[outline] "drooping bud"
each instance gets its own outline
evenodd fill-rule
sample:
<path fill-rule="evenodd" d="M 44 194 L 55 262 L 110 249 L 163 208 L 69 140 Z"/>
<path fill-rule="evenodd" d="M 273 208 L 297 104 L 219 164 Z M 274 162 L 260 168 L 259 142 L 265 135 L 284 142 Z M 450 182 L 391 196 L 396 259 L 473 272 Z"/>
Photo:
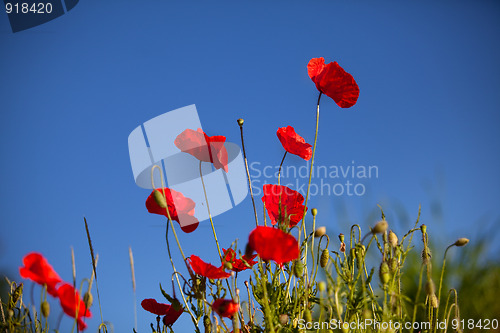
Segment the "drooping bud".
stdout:
<path fill-rule="evenodd" d="M 303 276 L 304 270 L 304 266 L 301 260 L 296 260 L 293 266 L 293 270 L 295 277 L 300 278 Z"/>
<path fill-rule="evenodd" d="M 389 267 L 386 261 L 383 261 L 380 266 L 379 270 L 379 274 L 380 282 L 384 285 L 385 285 L 389 282 L 390 278 L 390 274 Z"/>
<path fill-rule="evenodd" d="M 398 244 L 398 238 L 396 234 L 391 230 L 389 233 L 388 237 L 388 241 L 391 246 L 391 247 L 396 248 Z"/>
<path fill-rule="evenodd" d="M 312 216 L 315 217 L 317 214 L 317 209 L 316 208 L 312 208 L 311 211 Z"/>
<path fill-rule="evenodd" d="M 282 326 L 283 326 L 287 325 L 289 320 L 289 316 L 286 314 L 282 314 L 280 315 L 279 316 L 279 321 Z"/>
<path fill-rule="evenodd" d="M 91 293 L 90 292 L 86 292 L 84 295 L 83 300 L 86 307 L 88 309 L 90 308 L 93 302 L 93 297 Z"/>
<path fill-rule="evenodd" d="M 435 294 L 435 285 L 433 281 L 434 280 L 428 280 L 425 286 L 426 294 L 430 296 L 434 294 Z"/>
<path fill-rule="evenodd" d="M 345 238 L 344 234 L 342 233 L 340 233 L 338 237 L 339 237 L 340 242 L 343 243 Z"/>
<path fill-rule="evenodd" d="M 228 270 L 232 270 L 233 266 L 231 263 L 226 261 L 225 263 L 224 261 L 224 268 Z"/>
<path fill-rule="evenodd" d="M 326 234 L 326 227 L 324 226 L 320 226 L 322 227 L 318 227 L 315 231 L 315 237 L 319 237 L 318 238 Z"/>
<path fill-rule="evenodd" d="M 326 289 L 326 283 L 324 281 L 320 281 L 318 284 L 318 289 L 320 292 L 324 292 Z"/>
<path fill-rule="evenodd" d="M 240 118 L 236 120 L 238 121 L 237 122 L 240 127 L 243 126 L 244 122 L 244 119 Z"/>
<path fill-rule="evenodd" d="M 43 301 L 41 304 L 41 311 L 42 315 L 47 319 L 50 313 L 50 306 L 48 302 L 47 301 Z"/>
<path fill-rule="evenodd" d="M 382 220 L 378 222 L 377 222 L 373 228 L 372 229 L 372 233 L 375 234 L 379 234 L 383 233 L 387 230 L 388 226 L 388 225 L 387 221 L 383 220 Z"/>
<path fill-rule="evenodd" d="M 162 208 L 167 208 L 167 203 L 163 194 L 161 190 L 155 190 L 154 193 L 154 198 L 157 204 Z"/>
<path fill-rule="evenodd" d="M 456 247 L 460 247 L 464 246 L 469 243 L 469 239 L 465 238 L 460 238 L 452 245 L 458 246 Z"/>
<path fill-rule="evenodd" d="M 203 319 L 203 322 L 205 330 L 204 332 L 207 333 L 211 333 L 212 331 L 212 323 L 209 316 L 207 315 L 205 315 Z"/>
<path fill-rule="evenodd" d="M 320 265 L 323 269 L 328 263 L 329 259 L 329 253 L 328 249 L 324 249 L 321 255 L 320 261 Z"/>

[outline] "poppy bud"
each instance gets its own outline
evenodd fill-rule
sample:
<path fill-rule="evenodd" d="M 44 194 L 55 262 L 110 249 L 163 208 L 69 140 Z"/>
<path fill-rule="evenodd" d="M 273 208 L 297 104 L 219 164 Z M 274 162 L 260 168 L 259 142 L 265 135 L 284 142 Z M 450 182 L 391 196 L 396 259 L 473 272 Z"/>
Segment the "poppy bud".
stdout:
<path fill-rule="evenodd" d="M 420 228 L 422 233 L 422 234 L 426 234 L 426 232 L 427 226 L 424 224 L 422 224 Z"/>
<path fill-rule="evenodd" d="M 460 247 L 464 246 L 469 243 L 469 239 L 465 238 L 460 238 L 452 245 L 458 246 L 456 247 Z"/>
<path fill-rule="evenodd" d="M 215 280 L 213 279 L 209 279 L 209 283 L 214 284 L 215 284 Z"/>
<path fill-rule="evenodd" d="M 387 230 L 388 226 L 388 225 L 387 221 L 383 220 L 382 220 L 377 223 L 376 224 L 372 229 L 372 233 L 374 234 L 378 234 L 383 233 Z"/>
<path fill-rule="evenodd" d="M 317 214 L 317 209 L 316 208 L 312 208 L 311 211 L 312 216 L 315 217 Z"/>
<path fill-rule="evenodd" d="M 86 307 L 88 309 L 90 308 L 93 302 L 93 297 L 91 293 L 90 292 L 86 292 L 84 295 L 83 300 Z"/>
<path fill-rule="evenodd" d="M 286 314 L 282 314 L 280 315 L 279 316 L 279 321 L 282 326 L 283 326 L 287 325 L 289 320 L 289 316 Z"/>
<path fill-rule="evenodd" d="M 426 264 L 430 261 L 431 258 L 431 254 L 429 250 L 423 249 L 421 255 L 423 263 Z"/>
<path fill-rule="evenodd" d="M 237 122 L 240 127 L 243 126 L 244 122 L 244 119 L 240 118 L 236 120 L 238 121 Z"/>
<path fill-rule="evenodd" d="M 311 323 L 312 321 L 312 315 L 310 310 L 309 309 L 305 309 L 303 319 L 304 319 L 306 323 Z"/>
<path fill-rule="evenodd" d="M 362 262 L 365 254 L 365 249 L 366 249 L 364 245 L 359 245 L 361 246 L 356 246 L 356 257 L 359 262 Z"/>
<path fill-rule="evenodd" d="M 433 308 L 437 308 L 439 303 L 436 295 L 434 294 L 433 294 L 429 296 L 429 300 L 430 304 Z"/>
<path fill-rule="evenodd" d="M 156 202 L 161 208 L 165 208 L 167 207 L 167 203 L 165 198 L 163 195 L 162 191 L 158 190 L 155 190 L 154 193 L 154 198 Z"/>
<path fill-rule="evenodd" d="M 318 289 L 321 293 L 322 292 L 326 290 L 326 283 L 324 281 L 320 281 L 318 284 Z"/>
<path fill-rule="evenodd" d="M 11 309 L 10 308 L 7 312 L 8 319 L 9 318 L 15 317 L 14 316 L 14 311 Z"/>
<path fill-rule="evenodd" d="M 433 281 L 432 280 L 428 280 L 425 286 L 425 289 L 428 296 L 435 294 L 435 285 Z"/>
<path fill-rule="evenodd" d="M 324 268 L 327 264 L 329 260 L 329 253 L 328 249 L 324 249 L 321 255 L 320 262 L 321 267 Z"/>
<path fill-rule="evenodd" d="M 231 263 L 226 261 L 224 264 L 224 268 L 228 270 L 232 270 L 233 266 Z"/>
<path fill-rule="evenodd" d="M 323 226 L 318 228 L 315 231 L 315 237 L 319 237 L 318 238 L 326 234 L 326 227 Z"/>
<path fill-rule="evenodd" d="M 389 267 L 386 261 L 383 261 L 380 266 L 379 270 L 379 274 L 380 282 L 382 282 L 383 285 L 385 285 L 389 282 L 390 278 L 390 274 Z"/>
<path fill-rule="evenodd" d="M 372 319 L 372 312 L 370 310 L 366 309 L 364 309 L 362 313 L 362 317 L 365 319 Z"/>
<path fill-rule="evenodd" d="M 303 276 L 304 270 L 304 266 L 301 260 L 296 260 L 293 266 L 293 270 L 295 277 L 300 278 Z"/>
<path fill-rule="evenodd" d="M 342 233 L 340 233 L 338 237 L 339 237 L 340 242 L 343 243 L 345 238 L 344 234 Z"/>
<path fill-rule="evenodd" d="M 388 237 L 388 241 L 390 245 L 394 248 L 396 248 L 398 244 L 398 238 L 396 234 L 391 230 L 389 233 Z"/>
<path fill-rule="evenodd" d="M 395 258 L 390 258 L 388 262 L 389 268 L 391 273 L 393 274 L 397 271 L 398 267 L 398 260 Z"/>
<path fill-rule="evenodd" d="M 204 329 L 205 327 L 205 333 L 211 333 L 212 331 L 212 324 L 209 316 L 207 315 L 205 315 L 203 319 Z"/>
<path fill-rule="evenodd" d="M 41 304 L 41 311 L 42 315 L 46 318 L 49 316 L 50 312 L 50 306 L 48 302 L 47 301 L 43 301 Z"/>

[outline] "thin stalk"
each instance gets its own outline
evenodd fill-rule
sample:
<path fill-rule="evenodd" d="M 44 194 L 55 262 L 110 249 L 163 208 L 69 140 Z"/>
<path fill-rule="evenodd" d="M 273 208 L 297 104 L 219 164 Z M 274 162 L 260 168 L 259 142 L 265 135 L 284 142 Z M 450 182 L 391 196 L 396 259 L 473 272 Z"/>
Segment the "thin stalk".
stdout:
<path fill-rule="evenodd" d="M 415 298 L 413 313 L 412 319 L 412 323 L 414 323 L 416 319 L 418 304 L 418 300 L 420 293 L 422 284 L 422 280 L 424 268 L 425 265 L 423 264 L 422 263 L 419 275 L 419 281 L 417 290 Z M 414 331 L 413 324 L 411 329 L 410 332 L 411 333 L 415 332 Z"/>
<path fill-rule="evenodd" d="M 207 206 L 208 213 L 210 222 L 214 237 L 217 247 L 220 258 L 222 262 L 222 255 L 219 244 L 217 236 L 213 222 L 209 206 L 208 198 L 203 178 L 202 165 L 202 161 L 200 161 L 199 168 L 200 172 L 200 176 L 203 188 L 203 190 Z"/>
<path fill-rule="evenodd" d="M 282 166 L 284 162 L 285 158 L 287 154 L 287 151 L 285 151 L 285 152 L 282 159 L 279 167 L 278 176 L 278 185 L 280 185 L 281 172 Z"/>
<path fill-rule="evenodd" d="M 440 298 L 441 294 L 442 287 L 444 275 L 446 260 L 446 256 L 449 249 L 455 245 L 453 244 L 446 248 L 444 255 L 442 268 L 441 270 L 440 281 L 438 291 L 438 307 L 436 310 L 436 320 L 438 319 L 439 311 L 439 307 L 441 300 Z M 437 328 L 435 324 L 434 331 L 435 333 Z"/>
<path fill-rule="evenodd" d="M 319 124 L 320 99 L 321 99 L 322 94 L 321 91 L 318 97 L 317 104 L 316 121 L 315 136 L 313 148 L 310 168 L 308 184 L 304 206 L 303 216 L 302 218 L 301 227 L 299 228 L 298 239 L 300 245 L 301 231 L 303 230 L 304 234 L 304 238 L 306 233 L 305 228 L 305 219 L 307 208 L 307 204 L 309 196 L 311 183 L 312 179 L 313 166 L 314 162 L 317 143 Z M 306 251 L 307 249 L 307 242 L 306 244 Z M 306 258 L 305 257 L 307 263 L 307 256 Z"/>
<path fill-rule="evenodd" d="M 253 193 L 251 177 L 249 171 L 248 164 L 244 142 L 243 129 L 243 121 L 239 122 L 241 137 L 242 149 L 244 158 L 245 168 L 246 170 L 250 193 L 254 212 L 256 225 L 257 226 L 259 225 L 258 220 L 257 212 Z"/>

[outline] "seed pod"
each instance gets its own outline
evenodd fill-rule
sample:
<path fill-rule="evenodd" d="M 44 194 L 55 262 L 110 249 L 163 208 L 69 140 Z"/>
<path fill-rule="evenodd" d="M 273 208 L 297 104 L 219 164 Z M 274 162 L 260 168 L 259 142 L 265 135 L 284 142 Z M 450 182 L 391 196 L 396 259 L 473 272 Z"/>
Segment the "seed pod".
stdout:
<path fill-rule="evenodd" d="M 343 243 L 345 238 L 344 234 L 342 233 L 340 233 L 338 237 L 339 237 L 340 242 Z"/>
<path fill-rule="evenodd" d="M 327 264 L 329 260 L 329 253 L 328 249 L 324 249 L 321 255 L 320 262 L 321 267 L 324 268 Z"/>
<path fill-rule="evenodd" d="M 90 292 L 86 292 L 84 295 L 83 300 L 86 307 L 88 309 L 90 308 L 93 302 L 93 297 L 91 293 Z"/>
<path fill-rule="evenodd" d="M 388 241 L 391 246 L 391 247 L 396 248 L 398 244 L 398 238 L 396 234 L 391 230 L 389 233 L 388 237 Z"/>
<path fill-rule="evenodd" d="M 326 234 L 326 227 L 323 226 L 318 228 L 315 231 L 315 237 L 319 237 L 318 238 Z"/>
<path fill-rule="evenodd" d="M 310 310 L 309 309 L 305 309 L 303 319 L 304 319 L 306 323 L 311 323 L 312 321 L 312 315 Z"/>
<path fill-rule="evenodd" d="M 304 270 L 304 266 L 302 262 L 303 261 L 298 260 L 294 262 L 293 270 L 295 277 L 300 278 L 303 276 Z"/>
<path fill-rule="evenodd" d="M 311 213 L 314 218 L 317 214 L 317 209 L 316 208 L 312 208 Z"/>
<path fill-rule="evenodd" d="M 426 232 L 427 226 L 424 224 L 422 224 L 420 228 L 422 233 L 422 234 L 426 234 Z"/>
<path fill-rule="evenodd" d="M 433 281 L 434 280 L 428 280 L 425 286 L 426 294 L 430 296 L 434 294 L 435 294 L 435 285 Z"/>
<path fill-rule="evenodd" d="M 162 190 L 155 190 L 154 193 L 154 198 L 156 202 L 161 208 L 165 208 L 167 207 L 167 203 L 163 194 Z"/>
<path fill-rule="evenodd" d="M 282 326 L 283 326 L 287 325 L 289 320 L 289 316 L 286 314 L 282 314 L 280 315 L 279 316 L 279 321 Z"/>
<path fill-rule="evenodd" d="M 48 302 L 47 301 L 43 301 L 41 304 L 41 311 L 42 315 L 47 319 L 50 313 L 50 306 Z"/>
<path fill-rule="evenodd" d="M 465 238 L 459 238 L 454 244 L 455 246 L 460 247 L 464 246 L 469 243 L 469 239 Z"/>
<path fill-rule="evenodd" d="M 435 294 L 433 294 L 429 296 L 429 300 L 430 304 L 433 308 L 437 308 L 439 304 L 437 297 Z"/>
<path fill-rule="evenodd" d="M 389 267 L 386 261 L 383 261 L 380 266 L 379 271 L 379 277 L 382 284 L 385 285 L 389 282 L 390 278 L 390 274 Z"/>
<path fill-rule="evenodd" d="M 376 224 L 372 229 L 372 233 L 375 234 L 379 234 L 383 233 L 387 230 L 388 226 L 388 225 L 387 221 L 383 220 L 376 223 Z"/>
<path fill-rule="evenodd" d="M 14 311 L 11 309 L 10 308 L 7 312 L 8 319 L 9 318 L 13 318 L 14 316 Z"/>
<path fill-rule="evenodd" d="M 212 331 L 212 324 L 209 316 L 207 315 L 205 315 L 203 319 L 203 322 L 205 330 L 204 332 L 207 333 L 211 333 Z"/>
<path fill-rule="evenodd" d="M 396 272 L 398 268 L 398 260 L 396 258 L 392 258 L 388 260 L 389 269 L 391 273 L 392 274 L 396 273 Z"/>
<path fill-rule="evenodd" d="M 244 122 L 244 119 L 240 118 L 237 120 L 237 122 L 240 127 L 243 126 Z"/>

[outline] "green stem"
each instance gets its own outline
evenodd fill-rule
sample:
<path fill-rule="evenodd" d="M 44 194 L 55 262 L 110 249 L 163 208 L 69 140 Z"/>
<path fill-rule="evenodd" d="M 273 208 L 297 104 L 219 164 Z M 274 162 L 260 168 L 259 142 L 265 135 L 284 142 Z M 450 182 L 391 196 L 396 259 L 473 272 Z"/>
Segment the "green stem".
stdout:
<path fill-rule="evenodd" d="M 438 307 L 436 310 L 436 319 L 438 319 L 439 311 L 439 307 L 441 300 L 440 298 L 441 294 L 442 287 L 444 275 L 446 259 L 446 256 L 449 249 L 455 245 L 452 244 L 446 248 L 444 255 L 442 268 L 440 277 L 440 281 L 438 291 Z M 434 332 L 436 332 L 436 328 L 437 329 L 435 326 Z"/>
<path fill-rule="evenodd" d="M 286 150 L 282 159 L 279 167 L 278 178 L 278 185 L 280 185 L 280 179 L 282 166 L 284 162 L 285 158 L 287 154 L 287 152 Z"/>
<path fill-rule="evenodd" d="M 202 161 L 200 161 L 199 168 L 200 172 L 200 176 L 202 184 L 208 212 L 209 218 L 211 225 L 214 237 L 217 247 L 220 258 L 222 262 L 222 255 L 219 244 L 215 229 L 210 211 L 207 193 L 203 178 L 202 165 Z"/>
<path fill-rule="evenodd" d="M 256 225 L 257 226 L 259 225 L 258 221 L 258 217 L 253 193 L 252 184 L 252 183 L 249 171 L 248 164 L 244 142 L 243 129 L 243 123 L 241 123 L 240 126 L 241 140 L 245 166 L 246 171 L 247 175 L 248 183 L 254 212 Z M 264 218 L 265 220 L 265 216 L 264 214 Z"/>
<path fill-rule="evenodd" d="M 418 300 L 420 293 L 422 284 L 422 280 L 424 268 L 425 265 L 423 264 L 422 263 L 419 275 L 419 279 L 418 286 L 415 298 L 413 313 L 412 319 L 412 323 L 414 323 L 416 319 L 418 304 Z M 413 333 L 414 331 L 413 324 L 410 333 Z"/>

